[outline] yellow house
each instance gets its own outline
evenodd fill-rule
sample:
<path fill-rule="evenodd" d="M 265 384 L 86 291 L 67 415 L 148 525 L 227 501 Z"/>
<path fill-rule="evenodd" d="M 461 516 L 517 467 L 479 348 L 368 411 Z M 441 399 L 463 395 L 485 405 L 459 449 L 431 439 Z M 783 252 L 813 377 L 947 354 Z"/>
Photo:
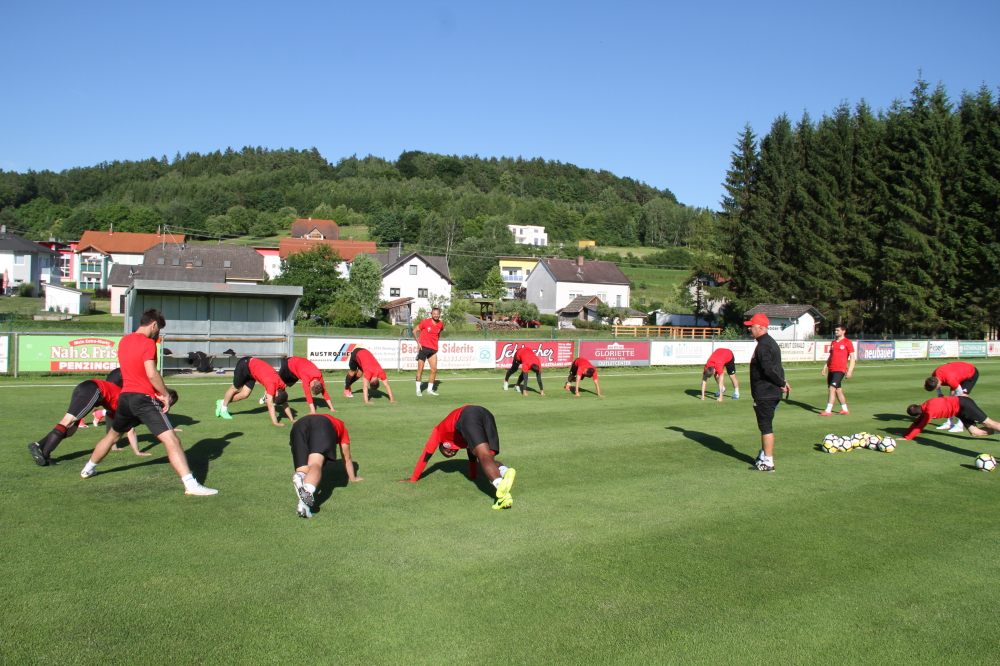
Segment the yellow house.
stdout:
<path fill-rule="evenodd" d="M 508 289 L 508 297 L 513 297 L 514 290 L 521 288 L 528 276 L 535 267 L 539 261 L 537 258 L 523 257 L 498 257 L 498 262 L 501 273 Z"/>
<path fill-rule="evenodd" d="M 580 248 L 592 247 L 596 247 L 596 242 L 592 240 L 581 240 L 576 242 Z"/>

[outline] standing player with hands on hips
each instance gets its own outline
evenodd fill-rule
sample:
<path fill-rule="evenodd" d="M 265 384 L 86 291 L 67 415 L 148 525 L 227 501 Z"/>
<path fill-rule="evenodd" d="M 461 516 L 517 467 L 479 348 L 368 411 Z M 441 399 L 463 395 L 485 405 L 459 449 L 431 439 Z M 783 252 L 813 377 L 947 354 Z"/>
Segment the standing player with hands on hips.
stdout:
<path fill-rule="evenodd" d="M 790 391 L 790 386 L 784 379 L 780 347 L 768 333 L 769 319 L 762 313 L 758 313 L 743 324 L 750 326 L 750 334 L 758 341 L 750 365 L 750 376 L 753 405 L 761 437 L 761 449 L 755 462 L 749 469 L 758 471 L 773 472 L 775 468 L 773 458 L 774 443 L 773 418 L 782 394 Z"/>
<path fill-rule="evenodd" d="M 138 330 L 123 337 L 119 343 L 118 361 L 122 372 L 123 383 L 114 420 L 108 433 L 100 440 L 80 475 L 84 480 L 94 475 L 96 467 L 120 438 L 132 428 L 142 424 L 165 446 L 170 464 L 181 478 L 187 495 L 215 495 L 218 491 L 201 485 L 191 473 L 182 445 L 166 415 L 169 410 L 169 392 L 156 368 L 157 349 L 155 341 L 166 324 L 162 315 L 157 309 L 148 309 L 142 313 Z"/>
<path fill-rule="evenodd" d="M 437 369 L 437 355 L 439 344 L 439 337 L 445 326 L 441 319 L 441 309 L 434 307 L 431 312 L 431 317 L 422 321 L 413 330 L 413 335 L 420 348 L 416 357 L 417 364 L 416 387 L 416 393 L 418 397 L 422 396 L 422 379 L 425 360 L 430 363 L 430 373 L 426 392 L 431 395 L 439 395 L 434 391 Z"/>
<path fill-rule="evenodd" d="M 828 378 L 829 395 L 826 409 L 819 416 L 831 416 L 835 398 L 839 398 L 841 405 L 840 415 L 848 415 L 849 412 L 842 386 L 843 379 L 852 377 L 856 359 L 854 344 L 846 336 L 846 329 L 843 325 L 839 325 L 834 328 L 835 339 L 831 344 L 830 354 L 827 363 L 822 370 L 822 374 Z"/>

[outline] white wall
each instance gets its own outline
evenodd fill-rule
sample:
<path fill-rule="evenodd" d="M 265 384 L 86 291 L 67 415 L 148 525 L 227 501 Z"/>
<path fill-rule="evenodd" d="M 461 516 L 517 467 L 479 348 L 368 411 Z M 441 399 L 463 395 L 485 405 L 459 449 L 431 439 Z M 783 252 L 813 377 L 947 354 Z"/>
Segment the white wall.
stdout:
<path fill-rule="evenodd" d="M 554 314 L 558 308 L 568 303 L 557 306 L 557 285 L 551 273 L 539 263 L 523 283 L 526 291 L 526 300 L 538 306 L 540 314 Z"/>
<path fill-rule="evenodd" d="M 391 301 L 400 298 L 411 298 L 415 299 L 411 306 L 411 312 L 415 315 L 421 309 L 429 310 L 430 306 L 429 301 L 430 296 L 449 296 L 451 292 L 451 283 L 419 258 L 414 257 L 383 278 L 382 298 L 386 301 Z M 410 274 L 410 266 L 416 266 L 416 274 Z M 426 296 L 419 296 L 421 289 L 426 289 Z M 399 289 L 398 295 L 392 295 L 392 289 Z"/>
<path fill-rule="evenodd" d="M 71 314 L 80 314 L 89 310 L 89 306 L 91 299 L 91 294 L 87 293 L 78 293 L 72 290 L 58 288 L 54 284 L 50 284 L 45 289 L 45 310 L 47 311 L 52 308 L 59 312 L 67 312 Z"/>
<path fill-rule="evenodd" d="M 783 341 L 790 340 L 804 340 L 815 334 L 816 321 L 810 313 L 806 313 L 797 319 L 773 317 L 770 317 L 770 323 L 768 331 L 772 338 Z"/>
<path fill-rule="evenodd" d="M 548 243 L 548 237 L 544 227 L 535 225 L 508 225 L 508 228 L 515 237 L 515 242 L 522 244 L 526 244 L 536 246 L 546 246 Z"/>
<path fill-rule="evenodd" d="M 596 295 L 606 304 L 613 307 L 630 307 L 630 288 L 628 284 L 622 285 L 586 283 L 559 283 L 557 287 L 555 310 L 568 305 L 577 295 Z"/>

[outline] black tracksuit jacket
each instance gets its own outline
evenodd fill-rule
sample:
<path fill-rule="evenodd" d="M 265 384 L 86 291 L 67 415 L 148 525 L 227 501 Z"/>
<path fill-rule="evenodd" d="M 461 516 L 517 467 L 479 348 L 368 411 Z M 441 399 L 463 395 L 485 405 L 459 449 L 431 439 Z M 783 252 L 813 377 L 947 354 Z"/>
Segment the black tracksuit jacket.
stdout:
<path fill-rule="evenodd" d="M 784 372 L 781 361 L 781 352 L 777 343 L 768 333 L 756 339 L 757 345 L 750 364 L 751 393 L 754 400 L 767 400 L 780 399 L 782 394 L 781 390 L 785 383 Z"/>

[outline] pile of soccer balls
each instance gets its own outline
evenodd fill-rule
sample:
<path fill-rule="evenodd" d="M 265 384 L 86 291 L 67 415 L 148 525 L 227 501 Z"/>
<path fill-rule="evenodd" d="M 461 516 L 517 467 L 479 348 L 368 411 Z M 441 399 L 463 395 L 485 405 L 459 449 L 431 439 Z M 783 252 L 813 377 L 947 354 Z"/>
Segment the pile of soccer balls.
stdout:
<path fill-rule="evenodd" d="M 846 452 L 858 448 L 875 450 L 885 452 L 893 452 L 896 448 L 896 441 L 891 437 L 884 437 L 865 432 L 843 437 L 832 434 L 828 434 L 824 439 L 821 445 L 824 451 L 828 453 Z"/>

